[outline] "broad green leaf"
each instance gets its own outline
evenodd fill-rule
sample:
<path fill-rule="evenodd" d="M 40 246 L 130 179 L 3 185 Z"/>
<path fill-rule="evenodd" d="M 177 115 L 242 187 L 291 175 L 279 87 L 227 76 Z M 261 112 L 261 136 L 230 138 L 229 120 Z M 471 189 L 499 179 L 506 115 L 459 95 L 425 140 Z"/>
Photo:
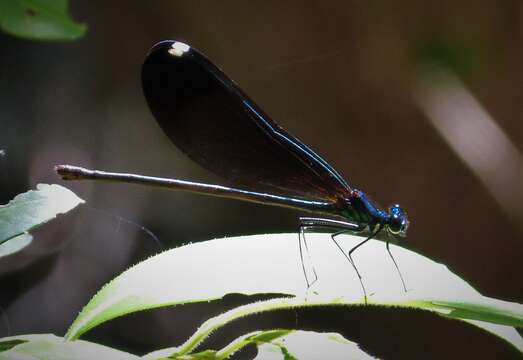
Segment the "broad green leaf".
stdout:
<path fill-rule="evenodd" d="M 0 258 L 17 252 L 21 250 L 27 246 L 32 242 L 33 236 L 27 233 L 24 233 L 13 238 L 0 244 Z"/>
<path fill-rule="evenodd" d="M 37 334 L 33 335 L 23 335 L 0 339 L 0 360 L 26 359 L 29 360 L 86 360 L 98 359 L 109 360 L 126 360 L 139 359 L 139 357 L 132 354 L 117 350 L 101 345 L 81 340 L 73 341 L 67 341 L 60 337 L 49 334 Z M 2 344 L 8 344 L 10 348 L 2 352 Z"/>
<path fill-rule="evenodd" d="M 75 40 L 83 36 L 86 31 L 86 25 L 75 22 L 68 14 L 68 0 L 0 0 L 0 29 L 12 35 L 23 38 L 35 40 Z"/>
<path fill-rule="evenodd" d="M 57 185 L 37 184 L 37 190 L 32 190 L 18 195 L 5 206 L 0 206 L 0 244 L 24 234 L 38 226 L 54 218 L 59 214 L 66 213 L 85 201 L 78 197 L 71 191 L 61 186 Z M 24 241 L 20 239 L 16 241 Z"/>
<path fill-rule="evenodd" d="M 114 318 L 142 310 L 193 302 L 202 302 L 220 298 L 229 293 L 240 293 L 248 295 L 264 293 L 277 293 L 295 295 L 300 307 L 315 304 L 336 304 L 355 305 L 363 303 L 362 292 L 358 279 L 352 267 L 332 243 L 329 234 L 309 234 L 308 239 L 310 253 L 319 277 L 313 287 L 307 291 L 299 255 L 297 234 L 278 234 L 219 239 L 184 246 L 164 252 L 132 267 L 102 288 L 85 307 L 69 329 L 67 337 L 73 339 L 99 324 Z M 409 291 L 404 293 L 398 275 L 383 243 L 379 241 L 371 241 L 354 253 L 354 259 L 363 278 L 369 294 L 369 306 L 400 306 L 437 311 L 444 315 L 450 314 L 457 306 L 468 311 L 464 319 L 477 319 L 502 325 L 493 326 L 481 321 L 481 326 L 505 338 L 521 350 L 523 346 L 522 339 L 511 326 L 520 326 L 523 318 L 523 305 L 484 297 L 467 283 L 451 272 L 446 267 L 416 253 L 396 246 L 391 245 L 391 250 L 405 278 Z M 354 236 L 340 236 L 339 241 L 345 249 L 350 249 L 362 239 Z"/>

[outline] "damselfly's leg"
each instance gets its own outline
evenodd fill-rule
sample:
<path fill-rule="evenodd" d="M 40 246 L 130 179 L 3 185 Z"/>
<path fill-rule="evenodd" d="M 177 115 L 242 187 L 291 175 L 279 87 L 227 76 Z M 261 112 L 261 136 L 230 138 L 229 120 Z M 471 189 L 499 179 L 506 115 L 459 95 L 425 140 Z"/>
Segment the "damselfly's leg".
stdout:
<path fill-rule="evenodd" d="M 363 282 L 362 277 L 359 272 L 354 262 L 350 256 L 348 256 L 340 245 L 336 240 L 335 237 L 337 236 L 352 231 L 350 230 L 345 229 L 339 231 L 332 234 L 331 233 L 331 238 L 337 247 L 343 255 L 349 262 L 353 267 L 358 277 L 364 296 L 364 300 L 366 305 L 367 303 L 367 294 L 366 289 Z M 363 243 L 367 241 L 366 239 Z"/>
<path fill-rule="evenodd" d="M 300 258 L 303 272 L 307 286 L 308 290 L 318 279 L 317 273 L 313 263 L 311 255 L 308 246 L 305 235 L 305 230 L 311 227 L 301 222 L 300 218 L 299 233 L 298 235 L 299 243 Z M 313 282 L 309 282 L 309 278 L 308 278 L 303 255 L 302 242 L 303 238 L 303 242 L 307 256 L 311 265 L 314 278 Z"/>
<path fill-rule="evenodd" d="M 388 252 L 395 266 L 401 280 L 403 287 L 404 291 L 406 292 L 408 291 L 403 277 L 398 265 L 393 256 L 390 250 L 389 243 L 390 243 L 387 239 L 386 246 L 387 252 Z"/>
<path fill-rule="evenodd" d="M 343 249 L 335 239 L 336 236 L 341 235 L 346 233 L 361 232 L 365 230 L 366 226 L 367 225 L 361 225 L 357 227 L 349 229 L 343 229 L 331 234 L 331 237 L 333 241 L 337 247 L 342 253 L 347 260 L 354 266 L 354 263 L 351 258 L 347 256 L 347 255 Z M 357 273 L 359 278 L 361 279 L 361 277 L 358 270 L 355 267 L 356 273 Z"/>
<path fill-rule="evenodd" d="M 352 253 L 356 250 L 361 246 L 373 238 L 382 230 L 383 226 L 383 225 L 379 224 L 378 229 L 371 233 L 366 239 L 355 246 L 348 252 L 348 256 L 351 262 L 354 263 L 352 257 Z"/>
<path fill-rule="evenodd" d="M 343 221 L 319 218 L 301 217 L 300 220 L 300 228 L 298 236 L 300 248 L 300 257 L 304 276 L 307 283 L 307 288 L 309 288 L 318 280 L 318 276 L 316 272 L 316 268 L 314 266 L 305 236 L 305 230 L 314 228 L 343 229 L 343 232 L 356 232 L 361 231 L 361 226 Z M 303 241 L 308 258 L 311 264 L 312 269 L 315 279 L 310 283 L 307 273 L 303 256 L 303 251 L 301 243 L 301 237 Z M 340 247 L 340 249 L 345 257 L 347 256 Z"/>
<path fill-rule="evenodd" d="M 362 279 L 362 278 L 356 266 L 352 257 L 353 252 L 359 248 L 361 246 L 373 238 L 382 230 L 383 226 L 381 223 L 374 232 L 371 232 L 369 236 L 364 240 L 351 249 L 348 253 L 348 257 L 350 261 L 353 265 L 360 280 L 361 285 L 364 290 L 365 302 L 365 304 L 367 304 L 367 300 L 366 293 Z"/>

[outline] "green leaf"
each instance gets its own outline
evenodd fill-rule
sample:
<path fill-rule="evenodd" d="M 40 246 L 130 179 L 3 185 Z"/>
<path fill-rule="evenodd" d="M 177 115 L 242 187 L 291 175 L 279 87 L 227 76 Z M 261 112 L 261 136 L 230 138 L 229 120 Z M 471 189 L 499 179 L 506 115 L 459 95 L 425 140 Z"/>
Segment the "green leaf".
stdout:
<path fill-rule="evenodd" d="M 276 359 L 292 360 L 305 359 L 321 359 L 325 358 L 334 359 L 358 359 L 360 360 L 375 359 L 358 348 L 357 344 L 349 341 L 337 333 L 322 333 L 310 331 L 293 330 L 285 329 L 277 329 L 273 330 L 260 331 L 238 338 L 226 347 L 226 348 L 216 352 L 218 359 L 226 359 L 235 352 L 250 344 L 255 344 L 258 349 L 258 354 L 256 358 L 261 360 Z"/>
<path fill-rule="evenodd" d="M 457 302 L 436 300 L 428 301 L 424 303 L 416 304 L 417 306 L 429 309 L 442 310 L 447 317 L 454 318 L 472 320 L 477 320 L 495 324 L 511 326 L 523 328 L 523 316 L 521 313 L 521 307 L 517 308 L 505 307 L 503 303 L 496 305 L 496 300 L 491 298 L 488 302 L 480 303 L 482 302 L 475 303 Z"/>
<path fill-rule="evenodd" d="M 0 352 L 6 351 L 12 348 L 17 345 L 27 342 L 27 340 L 23 340 L 17 339 L 19 340 L 10 340 L 0 341 Z"/>
<path fill-rule="evenodd" d="M 68 13 L 68 0 L 0 0 L 0 29 L 12 35 L 23 38 L 35 40 L 58 41 L 76 40 L 84 35 L 87 28 L 85 24 L 78 23 L 71 19 Z"/>
<path fill-rule="evenodd" d="M 81 340 L 73 341 L 67 341 L 60 337 L 50 334 L 36 334 L 34 335 L 21 335 L 3 339 L 0 343 L 0 360 L 26 359 L 35 360 L 88 360 L 92 359 L 115 360 L 126 360 L 139 359 L 139 357 L 132 354 L 113 349 L 105 346 Z M 2 352 L 2 344 L 6 344 L 15 345 Z"/>
<path fill-rule="evenodd" d="M 273 330 L 258 331 L 241 336 L 233 341 L 224 348 L 218 351 L 208 350 L 197 353 L 188 353 L 190 349 L 186 347 L 163 349 L 145 355 L 141 360 L 150 360 L 162 358 L 190 360 L 195 359 L 218 360 L 227 359 L 236 352 L 248 345 L 253 344 L 257 346 L 259 352 L 256 359 L 283 359 L 287 360 L 308 359 L 320 359 L 325 358 L 328 353 L 330 358 L 370 359 L 375 359 L 358 348 L 357 344 L 349 341 L 337 333 L 321 333 L 310 331 L 301 331 L 285 329 L 275 329 Z M 205 323 L 217 322 L 212 319 Z M 228 313 L 235 313 L 235 309 Z"/>
<path fill-rule="evenodd" d="M 32 242 L 33 236 L 27 233 L 24 233 L 13 238 L 0 244 L 0 258 L 17 252 L 21 250 L 27 246 Z"/>
<path fill-rule="evenodd" d="M 202 302 L 220 298 L 229 293 L 240 293 L 248 295 L 267 293 L 287 294 L 296 296 L 294 306 L 312 306 L 316 304 L 341 304 L 353 306 L 363 304 L 362 291 L 357 277 L 352 267 L 332 243 L 329 234 L 308 234 L 309 249 L 320 279 L 307 291 L 300 262 L 297 234 L 278 234 L 219 239 L 188 245 L 159 254 L 131 268 L 103 287 L 85 307 L 69 329 L 67 338 L 74 339 L 95 326 L 114 318 L 142 310 L 193 302 Z M 484 297 L 463 280 L 451 272 L 446 267 L 416 253 L 396 246 L 391 245 L 391 250 L 404 275 L 409 291 L 404 293 L 397 273 L 382 242 L 372 241 L 354 252 L 354 260 L 364 279 L 370 297 L 368 306 L 398 306 L 436 311 L 444 315 L 450 314 L 449 307 L 460 305 L 475 313 L 474 318 L 501 324 L 494 327 L 482 321 L 479 325 L 508 340 L 519 349 L 523 349 L 522 339 L 511 326 L 519 326 L 523 318 L 523 305 Z M 351 248 L 362 239 L 354 236 L 339 236 L 339 242 L 346 250 Z M 463 319 L 471 318 L 469 312 Z"/>
<path fill-rule="evenodd" d="M 43 224 L 54 218 L 59 214 L 66 213 L 85 201 L 78 197 L 71 191 L 61 186 L 57 185 L 37 184 L 37 190 L 33 190 L 18 195 L 5 206 L 0 206 L 0 244 L 24 234 L 38 226 Z M 18 245 L 29 239 L 25 237 L 16 239 Z"/>
<path fill-rule="evenodd" d="M 39 3 L 44 7 L 52 10 L 58 12 L 65 13 L 67 12 L 69 8 L 68 4 L 69 0 L 38 0 L 38 4 Z"/>
<path fill-rule="evenodd" d="M 287 335 L 293 332 L 293 330 L 281 329 L 274 329 L 276 330 L 262 331 L 258 332 L 252 335 L 247 337 L 246 340 L 261 343 L 268 343 Z"/>
<path fill-rule="evenodd" d="M 188 355 L 189 356 L 178 357 L 174 357 L 171 359 L 188 360 L 215 360 L 220 359 L 220 358 L 216 356 L 216 351 L 210 350 L 206 350 L 201 352 Z"/>
<path fill-rule="evenodd" d="M 155 360 L 159 359 L 163 360 L 167 359 L 180 360 L 221 360 L 221 357 L 217 356 L 216 351 L 212 350 L 207 350 L 197 353 L 182 355 L 179 356 L 174 353 L 176 349 L 174 348 L 166 348 L 168 349 L 163 349 L 152 352 L 143 356 L 140 360 Z"/>
<path fill-rule="evenodd" d="M 257 316 L 262 313 L 268 313 L 274 311 L 287 310 L 316 307 L 321 309 L 326 308 L 332 309 L 338 307 L 341 311 L 348 307 L 356 308 L 361 311 L 361 305 L 348 304 L 343 302 L 315 301 L 295 297 L 297 298 L 277 298 L 269 300 L 257 302 L 237 307 L 204 322 L 193 335 L 180 346 L 171 348 L 163 349 L 147 355 L 145 359 L 155 359 L 161 357 L 169 357 L 175 359 L 183 359 L 183 356 L 191 356 L 192 352 L 197 348 L 210 336 L 216 333 L 228 324 L 243 318 L 247 318 L 250 316 Z M 230 355 L 236 351 L 252 342 L 250 337 L 246 337 L 238 339 L 220 351 L 216 352 L 216 359 L 225 359 Z M 506 344 L 516 351 L 521 351 L 521 339 L 518 335 L 516 339 L 511 339 L 504 336 L 504 329 L 495 328 L 489 329 L 484 326 L 479 325 L 480 328 L 487 333 L 492 333 L 498 335 L 508 341 Z M 415 307 L 410 304 L 399 304 L 394 307 L 388 306 L 391 310 L 398 307 L 422 309 L 424 308 Z M 272 337 L 269 342 L 275 345 L 273 339 L 281 334 L 275 333 L 269 333 L 267 337 Z M 385 307 L 385 305 L 371 304 L 373 305 L 365 305 L 370 309 L 380 307 Z M 342 341 L 339 337 L 333 337 L 332 340 Z M 287 331 L 285 330 L 272 330 L 275 331 Z M 280 336 L 287 335 L 283 332 Z M 471 325 L 478 325 L 475 322 Z"/>
<path fill-rule="evenodd" d="M 339 334 L 335 333 L 320 333 L 308 331 L 292 331 L 286 336 L 266 342 L 262 342 L 258 343 L 258 356 L 255 358 L 260 360 L 279 359 L 291 360 L 298 359 L 322 359 L 326 358 L 333 359 L 355 359 L 362 360 L 375 358 L 364 352 L 354 343 L 347 340 Z"/>

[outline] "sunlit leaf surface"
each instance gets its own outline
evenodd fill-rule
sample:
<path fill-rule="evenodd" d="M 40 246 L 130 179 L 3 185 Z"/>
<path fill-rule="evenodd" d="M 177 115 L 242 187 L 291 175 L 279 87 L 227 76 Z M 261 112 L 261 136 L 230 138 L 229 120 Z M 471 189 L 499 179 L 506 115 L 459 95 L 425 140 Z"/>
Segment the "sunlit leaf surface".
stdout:
<path fill-rule="evenodd" d="M 66 341 L 62 338 L 49 334 L 38 334 L 34 335 L 23 335 L 0 339 L 0 360 L 26 359 L 29 360 L 91 360 L 95 359 L 104 360 L 130 360 L 140 358 L 134 355 L 97 344 L 81 340 L 75 341 Z"/>
<path fill-rule="evenodd" d="M 71 327 L 67 336 L 75 339 L 86 331 L 110 319 L 137 311 L 165 306 L 218 299 L 229 293 L 255 294 L 262 293 L 278 293 L 296 296 L 295 302 L 304 305 L 316 303 L 359 304 L 363 302 L 362 291 L 354 270 L 326 234 L 309 234 L 308 239 L 310 252 L 319 277 L 318 281 L 307 291 L 299 256 L 297 234 L 277 234 L 219 239 L 188 245 L 159 254 L 129 269 L 104 287 L 83 310 Z M 452 312 L 458 305 L 467 309 L 466 316 L 457 316 L 466 319 L 483 320 L 481 326 L 508 340 L 521 350 L 523 346 L 521 338 L 513 328 L 507 325 L 520 326 L 523 318 L 523 307 L 519 304 L 492 299 L 483 296 L 444 266 L 414 252 L 395 246 L 390 247 L 404 275 L 409 291 L 405 293 L 393 264 L 386 251 L 383 242 L 371 241 L 354 253 L 354 259 L 362 275 L 369 294 L 369 305 L 382 306 L 392 305 L 427 309 L 454 316 Z M 362 238 L 351 236 L 343 236 L 339 238 L 343 247 L 349 249 L 359 242 Z M 483 321 L 492 321 L 497 324 L 488 324 Z"/>
<path fill-rule="evenodd" d="M 27 233 L 24 233 L 13 238 L 0 244 L 0 257 L 6 256 L 17 252 L 21 250 L 27 246 L 32 242 L 33 236 Z"/>
<path fill-rule="evenodd" d="M 26 233 L 32 229 L 54 218 L 59 214 L 63 214 L 71 210 L 84 201 L 69 190 L 59 185 L 38 184 L 36 190 L 32 190 L 18 195 L 6 205 L 0 207 L 0 244 Z M 27 242 L 28 238 L 18 238 L 16 242 Z"/>
<path fill-rule="evenodd" d="M 307 331 L 293 331 L 287 335 L 267 342 L 258 342 L 258 353 L 257 360 L 279 360 L 302 359 L 322 359 L 328 354 L 328 359 L 344 359 L 365 360 L 376 359 L 361 350 L 356 344 L 347 340 L 337 333 L 319 333 Z"/>

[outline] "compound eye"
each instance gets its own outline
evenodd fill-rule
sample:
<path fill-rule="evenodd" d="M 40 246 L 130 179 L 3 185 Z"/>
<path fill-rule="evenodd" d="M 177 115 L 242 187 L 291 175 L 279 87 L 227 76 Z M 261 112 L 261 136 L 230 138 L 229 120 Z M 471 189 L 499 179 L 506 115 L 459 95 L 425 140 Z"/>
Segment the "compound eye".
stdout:
<path fill-rule="evenodd" d="M 402 228 L 402 225 L 401 220 L 396 217 L 392 217 L 389 223 L 389 230 L 392 234 L 397 235 L 401 232 Z"/>
<path fill-rule="evenodd" d="M 402 208 L 398 205 L 393 205 L 389 210 L 390 219 L 389 221 L 388 228 L 389 232 L 395 235 L 405 235 L 407 229 L 409 224 L 406 214 Z"/>

